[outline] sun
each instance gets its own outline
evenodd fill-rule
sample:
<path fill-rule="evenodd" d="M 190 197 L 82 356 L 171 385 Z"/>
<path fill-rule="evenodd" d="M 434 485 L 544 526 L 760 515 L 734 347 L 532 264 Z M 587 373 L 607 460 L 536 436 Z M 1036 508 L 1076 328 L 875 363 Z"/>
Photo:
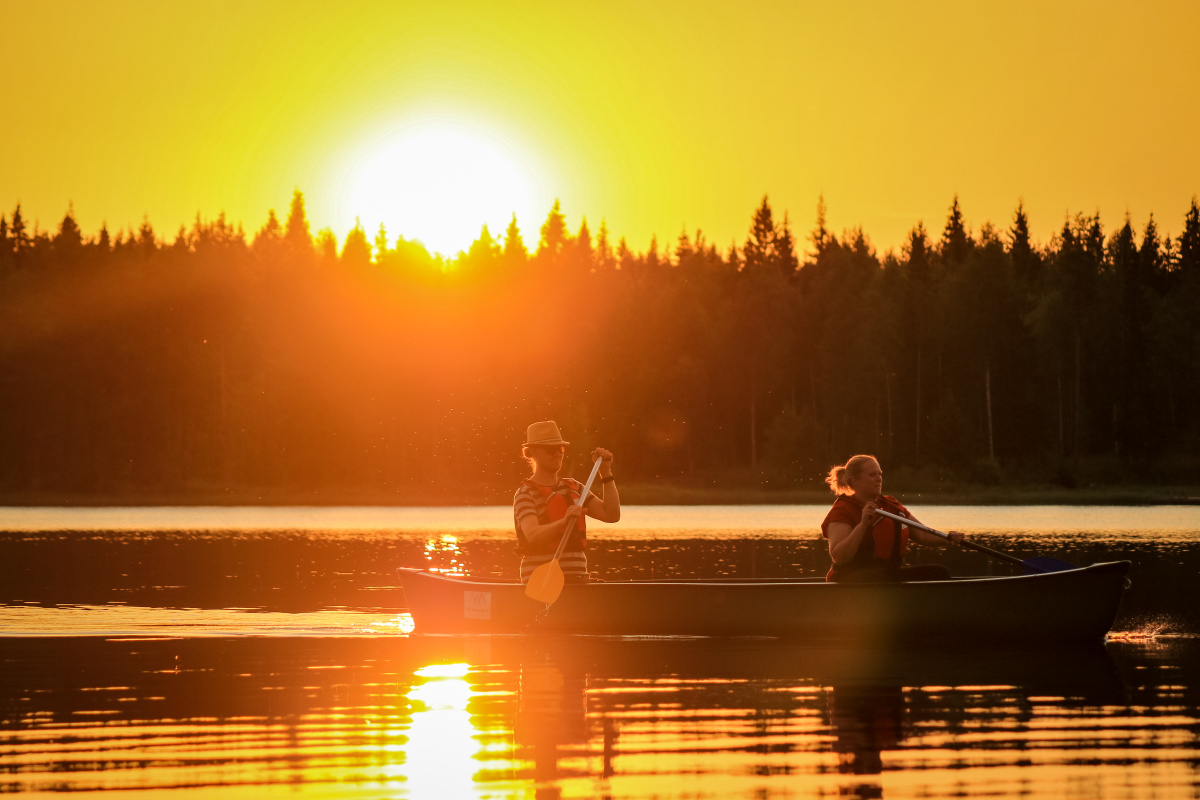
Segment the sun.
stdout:
<path fill-rule="evenodd" d="M 360 220 L 369 238 L 373 240 L 381 223 L 385 226 L 389 242 L 394 244 L 398 235 L 422 241 L 430 251 L 450 256 L 471 246 L 485 223 L 494 237 L 501 238 L 514 213 L 523 220 L 533 211 L 535 179 L 527 158 L 503 139 L 472 127 L 442 121 L 409 126 L 386 135 L 383 141 L 368 150 L 352 168 L 352 176 L 341 204 L 343 215 Z"/>

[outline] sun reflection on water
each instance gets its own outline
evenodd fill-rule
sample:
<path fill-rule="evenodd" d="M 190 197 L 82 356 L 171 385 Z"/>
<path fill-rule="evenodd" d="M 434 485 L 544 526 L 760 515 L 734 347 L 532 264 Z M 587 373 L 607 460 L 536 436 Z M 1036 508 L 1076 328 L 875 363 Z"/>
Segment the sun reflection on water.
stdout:
<path fill-rule="evenodd" d="M 425 560 L 429 571 L 454 576 L 466 576 L 464 556 L 459 538 L 452 534 L 443 534 L 437 537 L 426 540 L 424 547 Z"/>
<path fill-rule="evenodd" d="M 467 707 L 476 692 L 466 678 L 471 667 L 465 663 L 450 664 L 430 664 L 413 672 L 420 681 L 405 695 L 411 706 L 411 722 L 403 760 L 388 770 L 405 779 L 405 795 L 415 798 L 433 797 L 450 799 L 479 797 L 474 778 L 481 747 Z"/>

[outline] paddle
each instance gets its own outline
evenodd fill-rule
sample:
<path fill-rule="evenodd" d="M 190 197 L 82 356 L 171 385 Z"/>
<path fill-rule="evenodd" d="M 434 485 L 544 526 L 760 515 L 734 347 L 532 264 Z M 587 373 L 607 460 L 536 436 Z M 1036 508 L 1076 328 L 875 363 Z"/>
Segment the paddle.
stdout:
<path fill-rule="evenodd" d="M 526 586 L 525 593 L 530 598 L 548 605 L 554 603 L 560 595 L 565 579 L 559 561 L 568 540 L 574 529 L 574 520 L 566 526 L 553 559 L 534 570 Z M 601 459 L 597 458 L 576 504 L 581 507 L 586 501 L 601 464 Z"/>
<path fill-rule="evenodd" d="M 982 552 L 994 557 L 1021 566 L 1028 574 L 1041 574 L 1076 569 L 1075 565 L 1061 560 L 1049 557 L 1035 557 L 1023 560 L 980 544 L 963 539 L 961 545 Z M 918 522 L 901 516 L 877 509 L 876 513 L 882 516 L 943 538 L 950 541 L 949 535 Z"/>

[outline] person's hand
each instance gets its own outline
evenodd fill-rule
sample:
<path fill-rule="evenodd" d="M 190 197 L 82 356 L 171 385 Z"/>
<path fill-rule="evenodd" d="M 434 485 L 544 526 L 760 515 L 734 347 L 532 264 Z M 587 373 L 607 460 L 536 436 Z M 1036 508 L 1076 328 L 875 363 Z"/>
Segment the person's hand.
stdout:
<path fill-rule="evenodd" d="M 867 503 L 864 507 L 862 515 L 862 520 L 866 525 L 869 530 L 876 523 L 876 512 L 877 508 L 874 503 Z"/>
<path fill-rule="evenodd" d="M 592 451 L 591 456 L 593 462 L 599 457 L 601 460 L 600 474 L 601 478 L 606 478 L 612 476 L 613 456 L 612 452 L 602 448 L 598 447 Z"/>
<path fill-rule="evenodd" d="M 960 532 L 956 531 L 949 531 L 947 534 L 951 543 L 957 545 L 961 545 L 965 535 Z"/>
<path fill-rule="evenodd" d="M 568 526 L 572 526 L 578 522 L 578 518 L 584 513 L 584 508 L 573 503 L 568 506 L 564 515 L 564 519 Z"/>

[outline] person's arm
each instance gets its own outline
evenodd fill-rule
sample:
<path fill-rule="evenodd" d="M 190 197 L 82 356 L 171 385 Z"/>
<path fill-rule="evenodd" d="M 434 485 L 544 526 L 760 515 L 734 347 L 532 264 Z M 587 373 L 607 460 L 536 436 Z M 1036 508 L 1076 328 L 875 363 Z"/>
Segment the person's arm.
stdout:
<path fill-rule="evenodd" d="M 543 550 L 548 544 L 556 548 L 566 530 L 567 526 L 570 521 L 578 518 L 584 512 L 581 507 L 571 504 L 567 509 L 563 518 L 544 524 L 539 524 L 535 515 L 528 515 L 519 520 L 522 533 L 529 544 Z"/>
<path fill-rule="evenodd" d="M 950 544 L 960 544 L 963 538 L 963 534 L 956 531 L 947 531 L 950 541 L 938 536 L 911 526 L 909 526 L 909 535 L 912 540 L 925 545 L 932 546 L 947 546 Z M 909 518 L 914 522 L 920 522 L 909 512 Z"/>
<path fill-rule="evenodd" d="M 613 476 L 613 453 L 602 448 L 598 448 L 592 452 L 593 459 L 600 456 L 601 462 L 599 477 L 601 484 L 601 497 L 591 492 L 585 504 L 588 515 L 602 522 L 614 523 L 619 521 L 621 513 L 620 499 Z"/>
<path fill-rule="evenodd" d="M 830 557 L 835 564 L 844 564 L 850 562 L 854 557 L 864 537 L 876 521 L 875 512 L 876 508 L 874 504 L 868 503 L 864 508 L 861 521 L 853 526 L 845 522 L 830 522 L 827 527 Z"/>

